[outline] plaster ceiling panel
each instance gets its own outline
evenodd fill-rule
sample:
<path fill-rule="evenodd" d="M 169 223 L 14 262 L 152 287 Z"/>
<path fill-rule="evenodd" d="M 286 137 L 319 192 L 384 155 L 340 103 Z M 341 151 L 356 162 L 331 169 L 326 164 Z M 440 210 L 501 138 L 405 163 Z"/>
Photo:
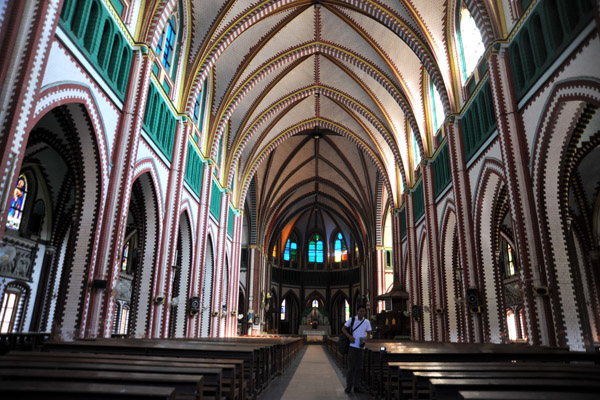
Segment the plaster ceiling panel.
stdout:
<path fill-rule="evenodd" d="M 437 51 L 443 50 L 446 36 L 445 27 L 446 26 L 445 22 L 447 11 L 447 4 L 450 2 L 443 0 L 412 0 L 414 7 L 426 29 L 429 34 L 433 39 L 439 50 Z"/>
<path fill-rule="evenodd" d="M 208 32 L 215 22 L 224 1 L 217 2 L 198 0 L 194 0 L 191 2 L 192 22 L 192 36 L 189 56 L 191 60 L 195 58 L 202 44 L 205 40 Z"/>
<path fill-rule="evenodd" d="M 289 13 L 281 13 L 260 23 L 254 25 L 245 31 L 232 42 L 219 57 L 214 67 L 217 85 L 215 90 L 217 102 L 220 102 L 230 85 L 239 67 L 247 56 L 248 57 L 253 47 L 260 43 L 260 39 L 265 35 L 282 19 Z M 236 87 L 237 81 L 234 85 Z"/>
<path fill-rule="evenodd" d="M 259 100 L 258 106 L 251 116 L 251 120 L 255 118 L 267 108 L 278 102 L 284 97 L 296 91 L 300 88 L 312 85 L 315 81 L 314 55 L 302 61 L 292 70 L 291 70 L 281 79 L 277 83 L 269 92 L 263 94 L 263 95 Z"/>
<path fill-rule="evenodd" d="M 278 33 L 265 43 L 260 43 L 262 47 L 254 57 L 254 58 L 243 71 L 242 76 L 246 77 L 253 73 L 265 62 L 290 49 L 302 44 L 314 41 L 314 12 L 311 6 L 284 26 L 279 28 Z M 285 16 L 291 15 L 292 11 L 285 12 Z M 277 17 L 277 24 L 284 18 Z M 270 21 L 270 26 L 275 26 Z M 271 17 L 267 20 L 270 20 L 275 17 Z"/>
<path fill-rule="evenodd" d="M 378 66 L 387 74 L 392 75 L 390 70 L 384 61 L 380 56 L 365 39 L 354 29 L 336 15 L 327 10 L 322 7 L 322 24 L 321 22 L 322 30 L 321 37 L 324 41 L 332 43 L 342 48 L 350 48 L 353 52 L 361 55 L 361 57 Z M 351 15 L 361 16 L 357 12 Z M 344 8 L 339 8 L 339 10 L 348 10 Z"/>
<path fill-rule="evenodd" d="M 367 26 L 370 36 L 383 48 L 397 72 L 405 83 L 409 92 L 408 94 L 414 103 L 420 106 L 421 88 L 421 62 L 412 49 L 406 45 L 404 41 L 393 32 L 386 27 L 365 16 L 355 12 L 347 11 L 348 14 L 361 23 L 362 26 Z"/>
<path fill-rule="evenodd" d="M 230 8 L 220 22 L 215 36 L 221 33 L 235 21 L 233 20 L 240 18 L 245 14 L 251 11 L 255 6 L 264 0 L 245 0 L 243 1 L 234 1 Z M 207 2 L 206 0 L 203 2 Z"/>
<path fill-rule="evenodd" d="M 336 65 L 326 58 L 320 56 L 320 80 L 324 85 L 338 90 L 343 93 L 347 94 L 354 99 L 363 105 L 380 120 L 384 120 L 383 115 L 379 107 L 362 87 L 350 76 Z M 371 79 L 359 81 L 367 86 L 371 89 L 379 85 L 375 80 Z"/>
<path fill-rule="evenodd" d="M 421 28 L 413 16 L 409 11 L 405 3 L 397 0 L 379 0 L 378 2 L 383 5 L 392 10 L 393 10 L 393 14 L 397 17 L 414 32 L 418 33 L 421 40 L 425 39 L 424 38 L 420 30 Z"/>
<path fill-rule="evenodd" d="M 360 136 L 369 146 L 373 147 L 373 141 L 367 136 L 365 131 L 362 126 L 359 125 L 355 119 L 330 99 L 322 96 L 320 99 L 320 115 L 324 118 L 332 121 L 341 125 L 355 135 Z M 366 127 L 374 134 L 371 123 Z"/>
<path fill-rule="evenodd" d="M 262 148 L 268 145 L 268 143 L 274 139 L 286 130 L 303 120 L 314 117 L 314 98 L 306 98 L 305 100 L 295 105 L 293 109 L 288 111 L 285 116 L 272 127 L 269 128 L 269 132 L 266 136 L 264 133 L 268 126 L 269 122 L 265 124 L 250 138 L 245 147 L 240 160 L 240 166 L 243 166 L 254 153 L 252 153 L 255 148 Z"/>
<path fill-rule="evenodd" d="M 298 169 L 292 169 L 291 165 L 284 166 L 284 174 L 281 178 L 279 182 L 277 182 L 277 192 L 280 194 L 286 193 L 287 191 L 291 190 L 302 182 L 312 180 L 314 177 L 315 165 L 315 161 L 313 160 L 308 163 L 303 165 Z M 293 171 L 293 176 L 287 174 Z M 314 186 L 308 185 L 309 189 Z M 289 179 L 285 179 L 286 176 Z"/>
<path fill-rule="evenodd" d="M 291 70 L 282 68 L 277 71 L 278 75 L 285 74 L 277 84 L 265 93 L 266 85 L 262 82 L 267 81 L 271 82 L 271 75 L 265 78 L 245 96 L 236 108 L 236 110 L 231 119 L 232 123 L 232 128 L 236 133 L 240 128 L 241 122 L 256 101 L 260 102 L 255 113 L 256 116 L 260 111 L 269 106 L 274 102 L 279 100 L 289 93 L 298 89 L 300 84 L 314 81 L 314 72 L 313 63 L 308 58 Z"/>

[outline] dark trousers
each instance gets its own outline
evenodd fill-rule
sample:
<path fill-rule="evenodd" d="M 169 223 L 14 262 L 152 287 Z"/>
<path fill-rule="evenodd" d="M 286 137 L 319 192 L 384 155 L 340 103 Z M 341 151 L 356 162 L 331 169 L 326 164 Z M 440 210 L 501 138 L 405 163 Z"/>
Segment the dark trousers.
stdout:
<path fill-rule="evenodd" d="M 347 368 L 346 387 L 360 387 L 361 379 L 361 372 L 363 361 L 363 349 L 361 349 L 350 346 L 348 351 L 347 360 Z"/>

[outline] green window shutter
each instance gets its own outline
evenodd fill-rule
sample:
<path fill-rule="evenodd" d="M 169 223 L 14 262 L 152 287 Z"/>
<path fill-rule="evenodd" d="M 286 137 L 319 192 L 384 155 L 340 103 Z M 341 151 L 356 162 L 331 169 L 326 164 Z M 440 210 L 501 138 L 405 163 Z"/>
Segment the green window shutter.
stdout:
<path fill-rule="evenodd" d="M 424 207 L 423 184 L 423 180 L 421 179 L 415 186 L 413 193 L 413 199 L 415 219 L 415 224 L 424 214 Z"/>
<path fill-rule="evenodd" d="M 220 216 L 221 196 L 221 192 L 218 185 L 215 181 L 213 181 L 212 188 L 211 200 L 210 205 L 210 211 L 211 215 L 217 220 L 218 223 Z"/>
<path fill-rule="evenodd" d="M 194 193 L 200 197 L 202 190 L 202 183 L 203 163 L 201 158 L 199 154 L 191 143 L 188 143 L 188 151 L 187 156 L 185 173 L 184 178 Z"/>
<path fill-rule="evenodd" d="M 157 88 L 155 87 L 153 82 L 150 82 L 144 120 L 144 127 L 155 145 L 157 146 L 169 161 L 171 161 L 175 135 L 177 126 L 177 121 L 175 117 L 171 112 L 166 100 L 162 96 Z"/>
<path fill-rule="evenodd" d="M 406 209 L 407 208 L 403 207 L 400 212 L 400 217 L 401 229 L 400 227 L 401 234 L 401 238 L 402 238 L 406 237 L 407 233 L 407 224 L 406 213 Z"/>
<path fill-rule="evenodd" d="M 451 176 L 448 143 L 446 140 L 441 146 L 433 162 L 434 188 L 434 193 L 436 197 L 440 195 L 443 191 L 451 182 Z"/>
<path fill-rule="evenodd" d="M 488 77 L 482 84 L 479 91 L 475 94 L 473 100 L 465 112 L 461 121 L 463 145 L 464 146 L 467 162 L 473 157 L 494 131 L 496 127 L 496 122 L 493 107 L 493 103 L 490 83 Z"/>
<path fill-rule="evenodd" d="M 232 238 L 233 238 L 233 234 L 234 216 L 233 208 L 229 207 L 228 214 L 227 230 L 227 234 Z"/>

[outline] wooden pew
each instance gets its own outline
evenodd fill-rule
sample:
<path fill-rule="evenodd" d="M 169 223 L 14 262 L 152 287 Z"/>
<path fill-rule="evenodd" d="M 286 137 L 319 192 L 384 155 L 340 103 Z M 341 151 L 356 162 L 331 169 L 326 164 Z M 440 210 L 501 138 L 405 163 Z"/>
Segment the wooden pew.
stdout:
<path fill-rule="evenodd" d="M 462 398 L 466 400 L 504 400 L 508 399 L 513 400 L 563 400 L 567 399 L 588 400 L 598 400 L 598 395 L 594 393 L 562 392 L 557 392 L 537 391 L 533 392 L 513 391 L 460 391 L 459 393 Z"/>
<path fill-rule="evenodd" d="M 0 360 L 0 368 L 25 369 L 45 369 L 68 370 L 106 371 L 121 372 L 155 373 L 159 372 L 164 374 L 203 375 L 203 399 L 212 398 L 222 400 L 222 369 L 214 367 L 209 368 L 166 366 L 164 364 L 150 365 L 141 365 L 136 361 L 131 361 L 127 363 L 116 363 L 84 362 L 81 360 L 72 360 L 62 359 L 57 361 L 49 360 L 5 360 L 3 356 Z"/>
<path fill-rule="evenodd" d="M 110 353 L 115 354 L 172 357 L 198 358 L 244 360 L 244 380 L 248 383 L 250 396 L 256 396 L 261 389 L 263 384 L 261 371 L 265 367 L 259 364 L 259 354 L 262 346 L 251 346 L 247 345 L 237 346 L 224 346 L 220 344 L 212 344 L 189 341 L 173 341 L 141 339 L 99 339 L 95 340 L 81 340 L 73 342 L 62 342 L 48 341 L 43 348 L 44 351 Z"/>
<path fill-rule="evenodd" d="M 547 390 L 545 391 L 572 393 L 596 393 L 600 392 L 600 381 L 591 381 L 568 379 L 481 379 L 474 378 L 470 379 L 430 379 L 431 399 L 458 400 L 462 398 L 458 391 L 484 391 L 488 390 L 503 391 L 516 391 L 521 392 Z"/>
<path fill-rule="evenodd" d="M 0 392 L 3 398 L 14 400 L 80 400 L 83 398 L 91 400 L 112 400 L 116 399 L 137 400 L 175 400 L 174 388 L 142 386 L 128 385 L 101 384 L 97 383 L 63 382 L 58 383 L 54 382 L 19 381 L 17 382 L 3 382 L 0 388 Z"/>
<path fill-rule="evenodd" d="M 100 383 L 104 384 L 125 385 L 148 386 L 174 389 L 175 400 L 202 400 L 203 384 L 203 376 L 197 375 L 185 375 L 154 373 L 140 373 L 85 370 L 71 370 L 67 371 L 54 369 L 34 369 L 0 368 L 0 387 L 9 382 L 18 382 L 34 380 L 38 382 L 51 382 L 58 383 L 65 382 Z"/>
<path fill-rule="evenodd" d="M 23 352 L 11 352 L 0 359 L 9 360 L 26 360 L 57 361 L 64 360 L 80 362 L 105 363 L 130 364 L 133 360 L 138 365 L 150 365 L 154 366 L 159 370 L 164 366 L 189 367 L 206 367 L 210 368 L 214 367 L 222 369 L 222 381 L 223 395 L 228 399 L 234 400 L 243 398 L 243 390 L 244 386 L 243 375 L 243 361 L 239 360 L 229 360 L 207 359 L 172 357 L 155 357 L 115 354 L 93 353 Z"/>
<path fill-rule="evenodd" d="M 393 362 L 388 364 L 389 372 L 386 393 L 386 398 L 391 399 L 411 398 L 425 387 L 427 394 L 429 390 L 428 378 L 420 381 L 415 379 L 415 374 L 420 377 L 427 373 L 438 374 L 442 377 L 448 377 L 461 373 L 488 374 L 487 378 L 494 374 L 500 377 L 504 374 L 562 374 L 566 373 L 576 378 L 586 376 L 600 376 L 600 366 L 562 363 L 543 363 L 531 362 L 521 363 L 499 362 L 477 363 L 455 362 L 445 363 L 421 362 Z"/>
<path fill-rule="evenodd" d="M 558 380 L 565 379 L 581 381 L 584 386 L 587 382 L 600 380 L 600 374 L 596 373 L 590 373 L 584 374 L 577 372 L 560 372 L 506 371 L 486 371 L 450 371 L 434 372 L 414 371 L 413 375 L 411 395 L 412 399 L 422 398 L 429 395 L 430 383 L 432 379 L 483 379 L 506 380 L 533 379 L 548 380 Z"/>
<path fill-rule="evenodd" d="M 384 396 L 387 382 L 389 381 L 389 362 L 462 362 L 521 361 L 568 362 L 572 361 L 596 363 L 600 362 L 600 354 L 595 354 L 562 350 L 534 347 L 524 344 L 475 344 L 453 343 L 413 342 L 370 340 L 366 340 L 365 366 L 363 370 L 363 378 L 371 393 L 380 397 Z M 381 346 L 385 347 L 386 351 L 380 351 Z"/>

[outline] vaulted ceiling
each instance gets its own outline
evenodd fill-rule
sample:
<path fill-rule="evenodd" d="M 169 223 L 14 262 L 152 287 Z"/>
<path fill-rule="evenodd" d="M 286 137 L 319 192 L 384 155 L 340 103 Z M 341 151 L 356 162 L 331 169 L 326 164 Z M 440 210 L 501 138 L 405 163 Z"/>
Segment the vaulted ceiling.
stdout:
<path fill-rule="evenodd" d="M 430 77 L 441 95 L 446 114 L 454 110 L 458 95 L 452 76 L 451 49 L 447 47 L 448 25 L 453 23 L 453 13 L 448 10 L 457 2 L 441 0 L 340 0 L 218 1 L 192 0 L 188 13 L 192 26 L 184 84 L 190 106 L 200 90 L 210 86 L 212 100 L 207 150 L 215 160 L 223 140 L 224 156 L 221 168 L 221 182 L 232 190 L 234 204 L 241 208 L 248 199 L 258 211 L 259 235 L 263 239 L 317 213 L 324 223 L 352 233 L 374 246 L 384 207 L 400 207 L 402 189 L 414 184 L 411 130 L 417 134 L 417 150 L 423 158 L 434 152 L 431 128 L 427 122 L 425 77 Z"/>

